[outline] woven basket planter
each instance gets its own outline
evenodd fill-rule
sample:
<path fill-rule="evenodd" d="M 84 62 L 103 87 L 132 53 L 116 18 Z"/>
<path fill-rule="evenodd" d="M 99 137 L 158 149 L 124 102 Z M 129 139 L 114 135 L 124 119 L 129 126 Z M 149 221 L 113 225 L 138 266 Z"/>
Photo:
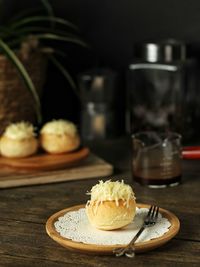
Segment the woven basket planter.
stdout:
<path fill-rule="evenodd" d="M 7 125 L 12 122 L 22 121 L 28 121 L 32 123 L 36 123 L 36 115 L 34 107 L 35 103 L 32 95 L 26 87 L 23 81 L 18 72 L 11 62 L 4 56 L 0 54 L 0 133 L 1 135 Z M 35 86 L 39 96 L 41 96 L 46 74 L 47 59 L 45 55 L 41 53 L 34 52 L 29 54 L 27 58 L 23 58 L 19 55 L 20 60 L 21 60 L 30 76 Z"/>

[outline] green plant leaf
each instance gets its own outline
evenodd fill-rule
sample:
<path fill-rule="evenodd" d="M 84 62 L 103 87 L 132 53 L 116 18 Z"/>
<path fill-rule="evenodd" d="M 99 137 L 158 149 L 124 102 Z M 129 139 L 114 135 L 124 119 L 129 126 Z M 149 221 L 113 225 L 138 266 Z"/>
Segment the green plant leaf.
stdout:
<path fill-rule="evenodd" d="M 72 88 L 79 99 L 80 99 L 80 94 L 78 92 L 77 87 L 73 79 L 69 73 L 64 67 L 53 55 L 49 55 L 49 58 L 53 64 L 57 67 L 69 83 Z"/>
<path fill-rule="evenodd" d="M 54 17 L 54 14 L 53 9 L 48 0 L 40 0 L 47 11 L 47 12 L 49 16 L 50 17 Z"/>
<path fill-rule="evenodd" d="M 77 44 L 87 48 L 89 48 L 89 45 L 87 44 L 77 36 L 73 35 L 65 36 L 58 35 L 50 33 L 45 33 L 43 34 L 34 34 L 35 37 L 39 39 L 55 40 L 60 41 L 69 42 Z"/>
<path fill-rule="evenodd" d="M 34 37 L 39 39 L 40 40 L 48 40 L 61 41 L 69 43 L 73 43 L 79 45 L 80 45 L 86 48 L 90 48 L 90 46 L 85 42 L 78 37 L 78 36 L 70 34 L 65 36 L 60 35 L 51 33 L 44 33 L 38 34 L 36 33 L 32 35 L 34 36 Z M 17 35 L 15 39 L 8 41 L 9 46 L 13 48 L 16 47 L 18 47 L 21 43 L 21 42 L 27 38 L 27 35 L 21 36 Z M 47 46 L 49 46 L 48 44 Z"/>
<path fill-rule="evenodd" d="M 9 22 L 13 22 L 22 18 L 30 16 L 43 11 L 44 13 L 44 9 L 45 7 L 45 11 L 46 10 L 49 17 L 54 17 L 54 14 L 53 9 L 48 0 L 40 0 L 43 5 L 43 6 L 44 8 L 39 7 L 40 8 L 36 7 L 36 8 L 31 7 L 33 8 L 23 10 L 17 14 L 18 15 L 12 17 L 9 21 Z M 2 0 L 0 0 L 0 7 L 1 9 L 1 4 Z"/>
<path fill-rule="evenodd" d="M 37 92 L 33 83 L 29 75 L 24 67 L 22 63 L 15 54 L 9 47 L 1 38 L 0 41 L 0 47 L 1 49 L 4 53 L 7 58 L 11 61 L 18 71 L 24 82 L 27 88 L 31 93 L 32 94 L 35 101 L 35 109 L 37 117 L 38 123 L 41 123 L 42 121 L 41 111 L 40 102 Z"/>
<path fill-rule="evenodd" d="M 41 0 L 42 3 L 46 10 L 49 17 L 51 18 L 55 17 L 53 9 L 48 0 Z M 51 20 L 51 27 L 54 28 L 55 28 L 55 24 L 53 20 Z"/>
<path fill-rule="evenodd" d="M 42 10 L 44 13 L 44 9 L 40 7 L 41 8 L 35 7 L 37 8 L 32 8 L 23 10 L 19 12 L 10 19 L 9 20 L 8 25 L 19 20 L 23 18 L 32 16 L 37 13 L 37 14 L 40 13 L 42 14 Z"/>
<path fill-rule="evenodd" d="M 67 56 L 69 56 L 65 53 L 67 52 L 64 52 L 61 50 L 57 48 L 50 47 L 46 46 L 48 47 L 41 47 L 40 50 L 42 53 L 46 53 L 48 55 L 50 54 L 51 56 L 51 54 L 60 56 L 61 57 L 66 59 Z"/>
<path fill-rule="evenodd" d="M 48 23 L 54 22 L 60 25 L 62 25 L 70 28 L 74 30 L 78 30 L 77 26 L 76 26 L 72 23 L 64 19 L 57 17 L 38 16 L 37 16 L 30 16 L 32 17 L 24 18 L 13 23 L 9 26 L 13 29 L 16 29 L 20 27 L 26 26 L 28 24 L 40 22 L 50 22 Z"/>
<path fill-rule="evenodd" d="M 42 33 L 52 33 L 65 36 L 69 36 L 70 34 L 66 31 L 54 28 L 52 28 L 41 26 L 29 26 L 31 27 L 18 28 L 14 30 L 10 29 L 11 28 L 6 28 L 6 31 L 3 26 L 2 28 L 2 32 L 5 34 L 3 35 L 5 39 L 8 36 L 27 36 L 27 34 Z M 0 26 L 0 30 L 1 32 L 1 28 Z"/>

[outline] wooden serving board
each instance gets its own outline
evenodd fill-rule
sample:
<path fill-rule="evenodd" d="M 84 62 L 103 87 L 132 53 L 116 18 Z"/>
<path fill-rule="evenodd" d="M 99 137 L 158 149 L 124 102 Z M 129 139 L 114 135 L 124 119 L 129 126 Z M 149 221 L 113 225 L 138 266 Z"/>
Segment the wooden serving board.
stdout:
<path fill-rule="evenodd" d="M 68 167 L 74 165 L 78 163 L 89 155 L 89 149 L 85 147 L 84 147 L 80 149 L 79 150 L 68 153 L 58 154 L 50 154 L 42 152 L 32 156 L 23 158 L 14 158 L 0 157 L 0 167 L 5 166 L 16 169 L 27 170 L 35 171 L 38 170 L 46 170 L 59 169 L 64 167 Z"/>
<path fill-rule="evenodd" d="M 102 159 L 91 153 L 89 155 L 74 165 L 63 166 L 59 168 L 52 170 L 51 167 L 49 171 L 48 169 L 43 170 L 35 169 L 12 168 L 4 165 L 0 165 L 0 188 L 5 188 L 21 186 L 41 184 L 54 183 L 58 182 L 75 180 L 92 178 L 99 177 L 110 176 L 113 172 L 113 166 Z"/>

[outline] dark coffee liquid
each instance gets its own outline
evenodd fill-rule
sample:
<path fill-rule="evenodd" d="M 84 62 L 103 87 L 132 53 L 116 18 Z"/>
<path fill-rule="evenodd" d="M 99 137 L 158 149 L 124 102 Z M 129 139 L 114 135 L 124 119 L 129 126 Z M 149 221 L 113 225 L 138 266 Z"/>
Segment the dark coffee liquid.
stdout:
<path fill-rule="evenodd" d="M 138 182 L 143 185 L 158 187 L 172 186 L 177 184 L 180 182 L 182 173 L 180 152 L 177 148 L 172 141 L 168 141 L 161 143 L 156 143 L 148 147 L 143 148 L 140 143 L 140 145 L 134 157 L 133 156 L 132 167 L 134 180 Z"/>
<path fill-rule="evenodd" d="M 169 186 L 175 184 L 179 184 L 181 181 L 181 175 L 165 179 L 161 179 L 155 178 L 157 179 L 151 178 L 145 178 L 137 176 L 134 175 L 134 180 L 139 183 L 143 185 L 148 185 L 146 186 L 151 185 L 160 186 L 164 185 Z"/>

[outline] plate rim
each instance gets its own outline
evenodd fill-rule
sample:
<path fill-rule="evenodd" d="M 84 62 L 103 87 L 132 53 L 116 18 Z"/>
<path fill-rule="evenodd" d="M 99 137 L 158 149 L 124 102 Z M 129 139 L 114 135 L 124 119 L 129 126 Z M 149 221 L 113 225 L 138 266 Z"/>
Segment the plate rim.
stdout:
<path fill-rule="evenodd" d="M 82 252 L 92 254 L 101 254 L 108 255 L 113 254 L 113 249 L 120 247 L 125 247 L 125 245 L 106 245 L 86 244 L 81 242 L 77 242 L 67 238 L 62 237 L 59 233 L 55 230 L 54 223 L 59 217 L 64 215 L 67 212 L 71 211 L 75 211 L 85 207 L 85 204 L 80 204 L 63 209 L 57 212 L 50 216 L 46 222 L 46 231 L 50 238 L 51 238 L 62 246 L 70 250 Z M 170 230 L 160 237 L 152 239 L 148 241 L 143 242 L 139 242 L 135 244 L 135 249 L 136 253 L 148 251 L 154 249 L 163 245 L 169 241 L 179 232 L 180 228 L 180 222 L 178 218 L 175 214 L 168 210 L 159 207 L 159 212 L 166 218 L 170 221 L 171 225 L 168 229 Z M 137 208 L 148 208 L 151 206 L 150 204 L 136 203 Z"/>

